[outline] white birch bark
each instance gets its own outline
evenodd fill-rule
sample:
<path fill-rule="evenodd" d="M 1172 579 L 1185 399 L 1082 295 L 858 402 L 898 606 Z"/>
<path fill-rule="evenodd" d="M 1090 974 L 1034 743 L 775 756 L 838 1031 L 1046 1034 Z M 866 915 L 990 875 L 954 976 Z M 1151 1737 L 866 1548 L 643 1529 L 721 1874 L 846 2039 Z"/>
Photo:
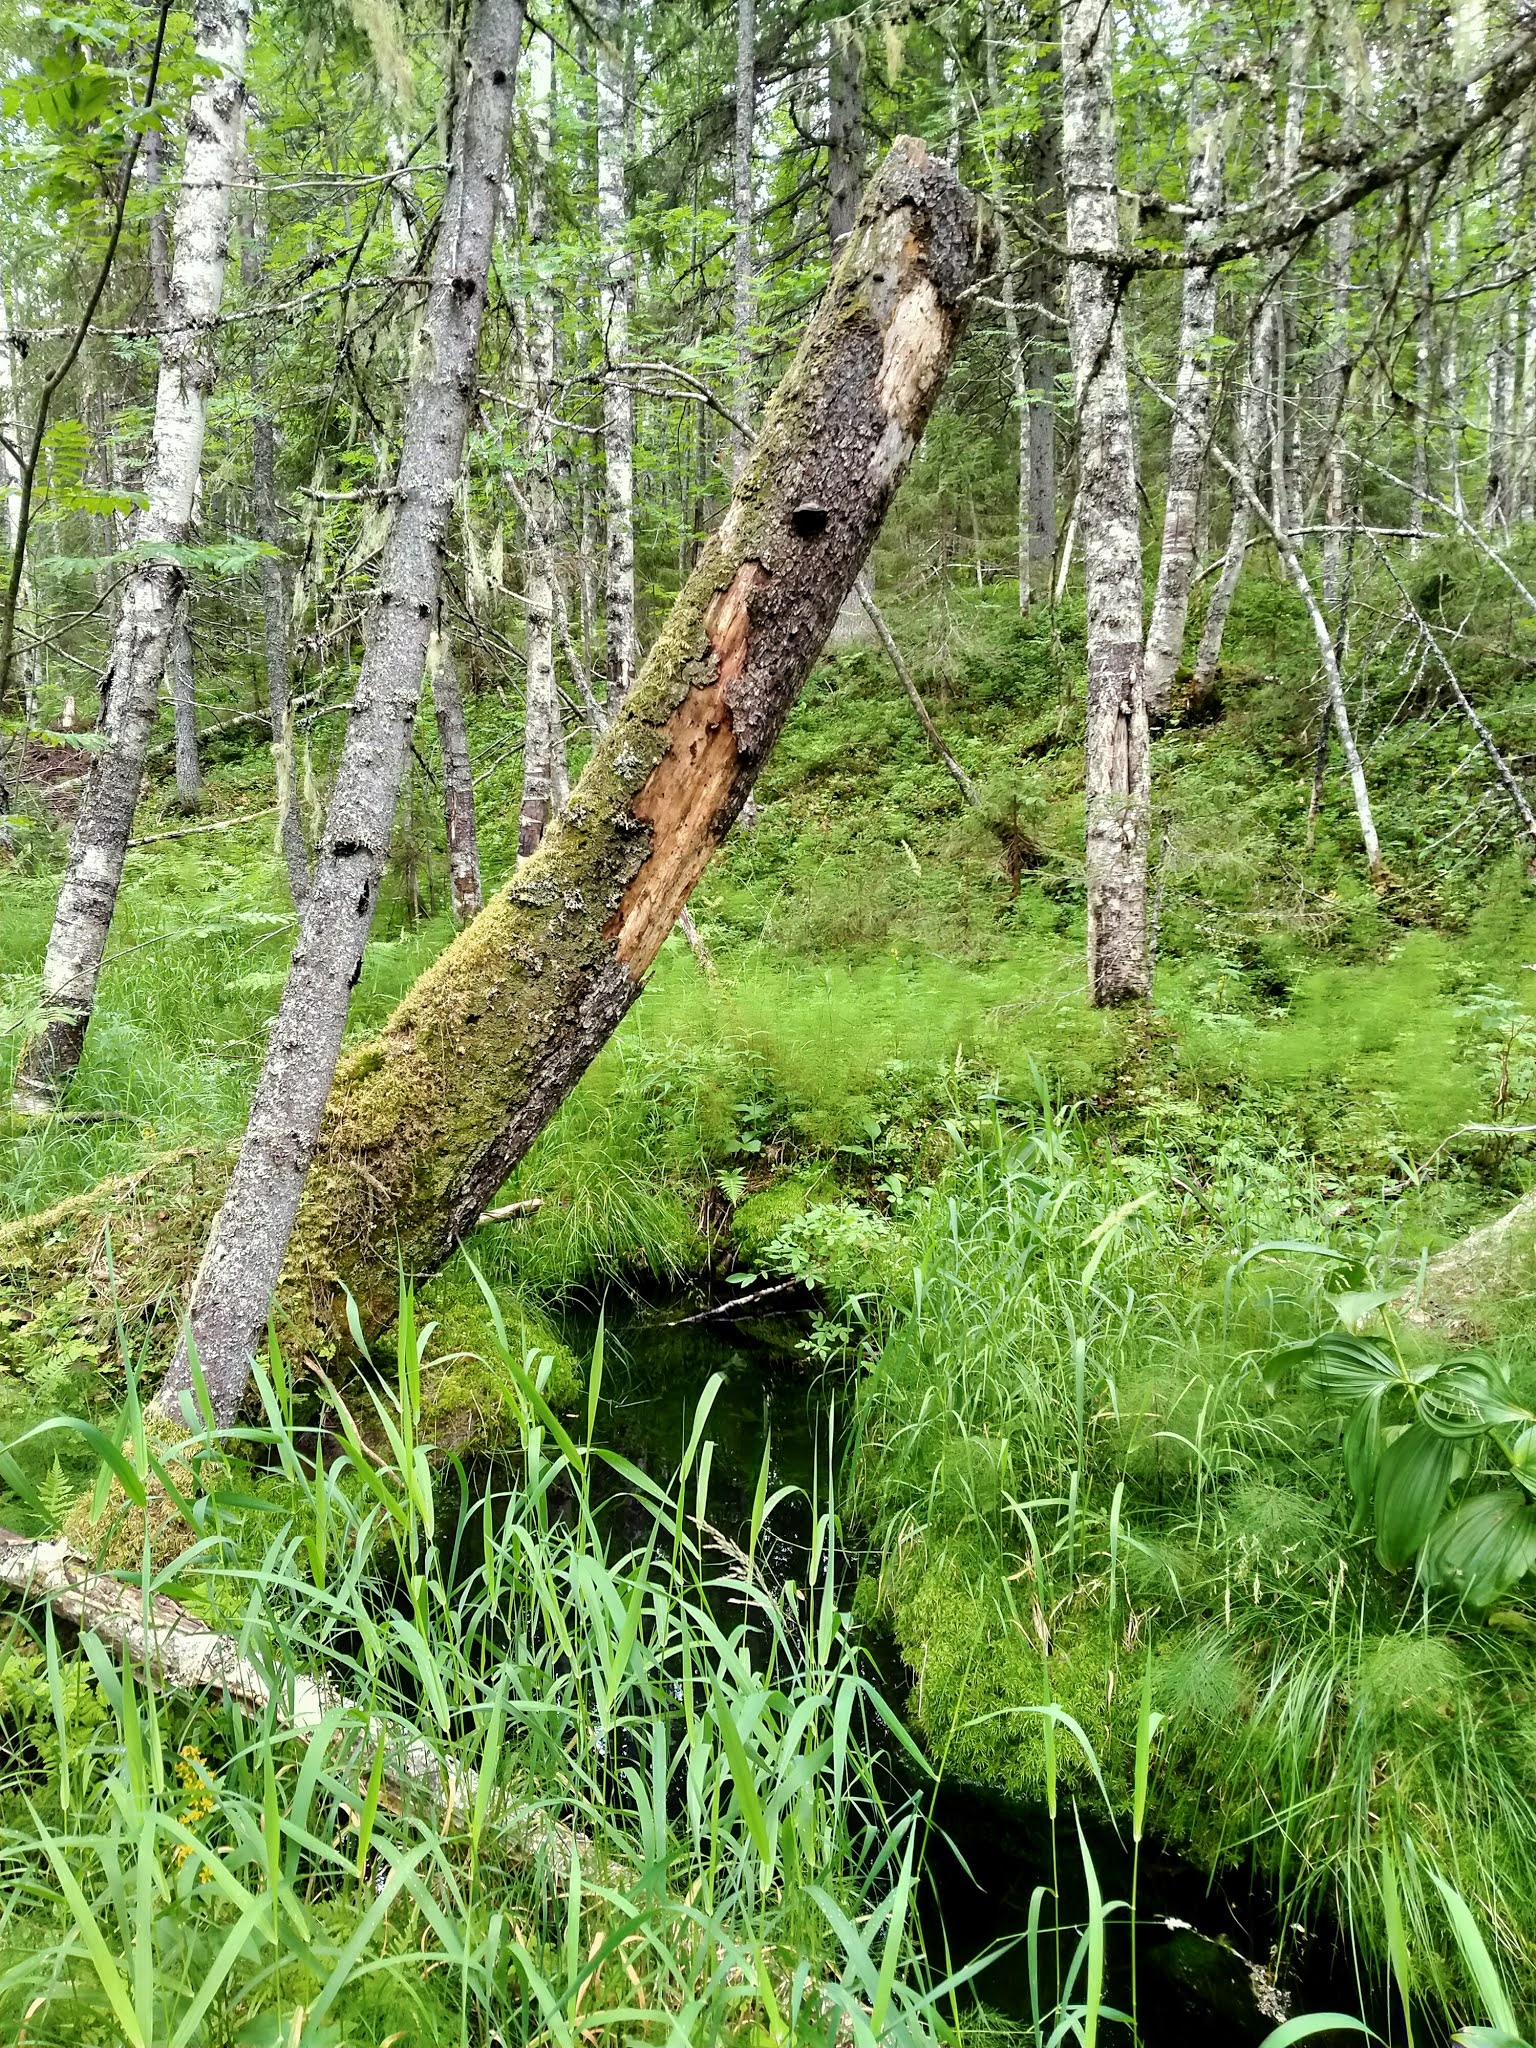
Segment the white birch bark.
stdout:
<path fill-rule="evenodd" d="M 1434 437 L 1434 417 L 1438 388 L 1438 369 L 1435 330 L 1433 230 L 1427 221 L 1416 253 L 1415 270 L 1417 300 L 1414 321 L 1415 393 L 1415 424 L 1412 470 L 1414 525 L 1420 524 L 1422 505 L 1431 492 Z M 1415 539 L 1409 542 L 1410 557 L 1421 553 L 1422 541 Z"/>
<path fill-rule="evenodd" d="M 1032 599 L 1031 461 L 1032 443 L 1031 392 L 1026 345 L 1021 328 L 1013 246 L 1008 224 L 1001 168 L 994 155 L 989 167 L 998 230 L 1000 286 L 1006 348 L 1016 416 L 1017 491 L 1016 496 L 1016 564 L 1019 612 L 1027 615 Z M 986 8 L 982 21 L 986 86 L 989 105 L 995 113 L 1001 106 L 997 73 L 995 24 L 991 7 Z"/>
<path fill-rule="evenodd" d="M 1195 566 L 1201 492 L 1211 432 L 1211 356 L 1217 304 L 1216 271 L 1197 264 L 1185 272 L 1167 492 L 1157 585 L 1147 634 L 1144 681 L 1148 718 L 1167 719 L 1171 708 L 1172 685 L 1182 651 Z M 1223 183 L 1222 138 L 1218 112 L 1205 97 L 1198 107 L 1192 139 L 1190 250 L 1196 251 L 1221 209 Z"/>
<path fill-rule="evenodd" d="M 1516 463 L 1515 516 L 1523 522 L 1536 517 L 1536 284 L 1527 294 L 1524 311 L 1520 416 Z"/>
<path fill-rule="evenodd" d="M 753 329 L 755 293 L 753 224 L 754 196 L 752 165 L 756 94 L 756 0 L 738 0 L 735 127 L 733 157 L 734 246 L 733 251 L 733 334 L 735 369 L 735 412 L 738 422 L 748 422 L 755 414 Z M 733 482 L 739 481 L 751 451 L 751 436 L 742 423 L 732 429 Z"/>
<path fill-rule="evenodd" d="M 441 590 L 443 553 L 477 389 L 481 331 L 497 211 L 500 204 L 523 22 L 519 0 L 478 0 L 466 31 L 447 178 L 392 501 L 351 713 L 298 938 L 239 1156 L 194 1285 L 189 1327 L 155 1400 L 174 1421 L 193 1384 L 188 1349 L 193 1342 L 220 1419 L 231 1421 L 276 1287 L 333 1075 L 384 868 Z"/>
<path fill-rule="evenodd" d="M 1080 513 L 1087 605 L 1086 841 L 1089 991 L 1096 1006 L 1145 997 L 1150 985 L 1146 914 L 1149 766 L 1148 729 L 1143 691 L 1142 570 L 1132 424 L 1121 300 L 1125 281 L 1112 265 L 1120 247 L 1112 72 L 1111 0 L 1063 0 L 1062 21 L 1063 160 L 1068 246 L 1083 256 L 1068 263 L 1068 301 L 1080 454 Z"/>
<path fill-rule="evenodd" d="M 8 453 L 8 447 L 20 447 L 18 384 L 3 269 L 0 269 L 0 438 L 0 498 L 4 505 L 3 528 L 7 551 L 13 555 L 21 539 L 21 464 Z M 13 665 L 18 672 L 24 718 L 29 721 L 36 715 L 41 666 L 35 647 L 26 641 L 16 649 Z M 22 616 L 31 622 L 34 617 L 30 578 L 24 571 L 19 601 Z M 0 796 L 0 812 L 6 807 Z"/>
<path fill-rule="evenodd" d="M 527 62 L 529 151 L 527 171 L 526 240 L 533 278 L 523 316 L 522 389 L 528 473 L 525 500 L 526 673 L 524 767 L 519 823 L 519 856 L 532 854 L 551 820 L 563 809 L 568 791 L 566 754 L 555 668 L 555 604 L 553 546 L 558 512 L 553 473 L 553 424 L 556 336 L 554 290 L 543 272 L 549 237 L 553 47 L 547 35 L 533 36 Z"/>
<path fill-rule="evenodd" d="M 609 700 L 617 704 L 631 687 L 637 667 L 634 543 L 634 396 L 622 366 L 629 355 L 628 329 L 632 272 L 628 243 L 625 58 L 622 0 L 597 0 L 592 11 L 597 43 L 597 209 L 603 273 L 599 298 L 604 366 L 603 412 L 606 477 L 606 545 L 605 602 Z"/>
<path fill-rule="evenodd" d="M 178 562 L 151 553 L 129 576 L 102 690 L 104 747 L 93 763 L 76 821 L 43 971 L 41 1000 L 57 1018 L 26 1047 L 17 1070 L 13 1102 L 20 1113 L 45 1113 L 53 1107 L 78 1065 L 121 880 L 126 851 L 184 575 Z M 232 191 L 240 160 L 246 103 L 244 77 L 250 0 L 198 0 L 193 22 L 199 62 L 208 78 L 189 102 L 166 327 L 163 331 L 146 505 L 136 522 L 135 539 L 142 549 L 185 543 L 194 518 L 208 398 L 216 372 L 211 340 L 222 302 Z"/>

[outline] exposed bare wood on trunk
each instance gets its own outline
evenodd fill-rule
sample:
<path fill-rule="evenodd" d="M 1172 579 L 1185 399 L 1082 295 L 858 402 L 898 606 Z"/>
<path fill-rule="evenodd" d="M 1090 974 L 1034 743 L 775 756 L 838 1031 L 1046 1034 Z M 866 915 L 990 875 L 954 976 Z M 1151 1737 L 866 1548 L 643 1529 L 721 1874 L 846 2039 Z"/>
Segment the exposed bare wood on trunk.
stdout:
<path fill-rule="evenodd" d="M 1167 718 L 1171 707 L 1173 681 L 1182 652 L 1195 566 L 1199 506 L 1211 430 L 1211 351 L 1216 318 L 1217 280 L 1215 271 L 1196 264 L 1185 271 L 1176 386 L 1177 411 L 1173 420 L 1165 514 L 1156 590 L 1147 634 L 1144 683 L 1149 718 Z M 1205 92 L 1192 119 L 1189 246 L 1196 250 L 1219 214 L 1222 198 L 1222 139 L 1219 114 Z"/>
<path fill-rule="evenodd" d="M 1081 478 L 1080 513 L 1087 605 L 1086 839 L 1089 990 L 1096 1006 L 1144 998 L 1150 987 L 1146 910 L 1149 772 L 1148 726 L 1143 690 L 1142 571 L 1135 459 L 1122 307 L 1126 279 L 1109 262 L 1120 248 L 1112 77 L 1112 8 L 1109 0 L 1064 0 L 1062 16 L 1063 162 L 1069 247 L 1085 255 L 1068 266 L 1068 294 Z"/>
<path fill-rule="evenodd" d="M 591 16 L 597 39 L 597 214 L 603 272 L 600 293 L 606 505 L 605 609 L 609 702 L 621 700 L 634 680 L 638 651 L 635 599 L 634 528 L 634 399 L 631 384 L 619 366 L 627 362 L 632 265 L 628 245 L 624 0 L 594 0 Z"/>
<path fill-rule="evenodd" d="M 945 741 L 932 717 L 886 620 L 863 579 L 856 587 L 858 598 L 872 625 L 883 649 L 895 670 L 932 751 L 956 783 L 969 806 L 980 808 L 980 798 L 972 778 Z"/>
<path fill-rule="evenodd" d="M 453 913 L 456 926 L 468 923 L 482 909 L 483 897 L 478 845 L 472 767 L 458 670 L 448 633 L 440 628 L 429 647 L 428 670 L 441 755 L 446 839 Z"/>
<path fill-rule="evenodd" d="M 184 574 L 176 560 L 152 553 L 128 577 L 103 688 L 105 747 L 95 756 L 74 828 L 42 978 L 42 1002 L 57 1018 L 27 1045 L 17 1069 L 12 1105 L 23 1114 L 47 1113 L 67 1087 L 80 1059 L 117 896 Z M 216 372 L 210 338 L 221 307 L 232 192 L 245 127 L 244 71 L 250 0 L 199 0 L 194 19 L 199 61 L 209 75 L 189 104 L 168 313 L 161 341 L 152 456 L 135 537 L 142 549 L 182 544 L 191 530 L 201 463 L 207 402 Z"/>
<path fill-rule="evenodd" d="M 296 1341 L 325 1347 L 344 1340 L 344 1287 L 352 1291 L 366 1325 L 388 1322 L 396 1303 L 398 1259 L 415 1271 L 435 1266 L 475 1221 L 633 1002 L 692 884 L 731 827 L 868 552 L 938 394 L 991 246 L 966 193 L 918 141 L 900 139 L 870 189 L 826 295 L 766 416 L 747 472 L 631 691 L 544 843 L 423 977 L 376 1038 L 349 1054 L 337 1074 L 284 1275 L 283 1302 L 297 1322 Z M 209 1379 L 222 1418 L 238 1406 L 251 1342 L 264 1329 L 275 1271 L 265 1291 L 244 1296 L 242 1326 L 225 1325 Z"/>
<path fill-rule="evenodd" d="M 487 278 L 507 149 L 523 20 L 518 0 L 479 0 L 466 32 L 447 179 L 393 499 L 393 519 L 383 546 L 353 706 L 301 927 L 244 1140 L 194 1288 L 190 1326 L 220 1414 L 228 1420 L 244 1386 L 252 1340 L 264 1324 L 323 1114 L 385 862 L 441 590 L 442 559 L 475 393 Z M 172 1413 L 191 1380 L 184 1339 L 160 1394 Z"/>

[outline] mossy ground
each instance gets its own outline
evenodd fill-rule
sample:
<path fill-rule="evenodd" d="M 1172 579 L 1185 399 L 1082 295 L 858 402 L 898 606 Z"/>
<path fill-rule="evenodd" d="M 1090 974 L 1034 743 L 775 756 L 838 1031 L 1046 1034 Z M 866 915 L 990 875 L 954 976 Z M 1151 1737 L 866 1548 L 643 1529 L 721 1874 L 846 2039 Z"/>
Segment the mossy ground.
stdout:
<path fill-rule="evenodd" d="M 890 612 L 943 730 L 984 788 L 983 812 L 966 813 L 874 652 L 844 648 L 818 667 L 763 779 L 757 829 L 734 838 L 693 899 L 721 976 L 706 982 L 679 941 L 668 942 L 645 996 L 504 1191 L 542 1200 L 536 1213 L 477 1232 L 468 1249 L 501 1303 L 510 1347 L 553 1357 L 556 1406 L 578 1397 L 550 1303 L 742 1272 L 810 1278 L 846 1304 L 865 1355 L 913 1295 L 922 1191 L 956 1174 L 992 1128 L 1033 1125 L 1044 1101 L 1075 1106 L 1083 1151 L 1061 1173 L 1103 1175 L 1103 1215 L 1155 1192 L 1162 1234 L 1121 1315 L 1112 1400 L 1095 1377 L 1086 1426 L 1101 1477 L 1164 1505 L 1128 1528 L 1112 1592 L 1098 1534 L 1050 1601 L 996 1534 L 1010 1501 L 1034 1499 L 1017 1470 L 1017 1427 L 948 1427 L 922 1466 L 934 1499 L 920 1539 L 893 1540 L 879 1594 L 913 1672 L 913 1718 L 936 1755 L 1018 1792 L 1040 1791 L 1047 1757 L 1037 1708 L 1053 1699 L 1094 1735 L 1112 1794 L 1121 1795 L 1148 1637 L 1126 1638 L 1130 1614 L 1185 1605 L 1155 1647 L 1155 1694 L 1169 1716 L 1158 1821 L 1215 1861 L 1243 1853 L 1243 1800 L 1299 1796 L 1301 1777 L 1265 1787 L 1301 1753 L 1264 1715 L 1263 1660 L 1330 1640 L 1315 1679 L 1318 1753 L 1341 1760 L 1317 1825 L 1348 1831 L 1346 1786 L 1397 1785 L 1393 1806 L 1473 1873 L 1500 1855 L 1523 1887 L 1524 1854 L 1505 1853 L 1489 1789 L 1524 1782 L 1531 1750 L 1511 1701 L 1528 1680 L 1519 1637 L 1406 1631 L 1369 1601 L 1337 1653 L 1336 1445 L 1302 1438 L 1285 1406 L 1245 1414 L 1258 1451 L 1202 1497 L 1179 1439 L 1195 1441 L 1222 1361 L 1174 1336 L 1224 1297 L 1235 1254 L 1262 1237 L 1333 1237 L 1399 1275 L 1528 1188 L 1536 1090 L 1536 910 L 1522 849 L 1456 719 L 1366 716 L 1367 763 L 1392 886 L 1372 891 L 1336 763 L 1307 845 L 1316 695 L 1305 623 L 1280 587 L 1257 572 L 1239 593 L 1219 718 L 1157 742 L 1158 991 L 1147 1016 L 1094 1014 L 1084 1003 L 1078 608 L 1018 622 L 1010 593 L 940 584 Z M 102 1119 L 0 1132 L 0 1211 L 23 1219 L 114 1174 L 131 1178 L 123 1194 L 0 1241 L 0 1395 L 8 1425 L 67 1402 L 104 1412 L 117 1387 L 118 1319 L 133 1351 L 160 1327 L 194 1257 L 211 1183 L 183 1164 L 181 1202 L 149 1201 L 152 1157 L 213 1158 L 237 1135 L 290 936 L 277 862 L 263 843 L 218 835 L 134 857 L 73 1107 Z M 474 1278 L 459 1260 L 429 1287 L 428 1435 L 463 1448 L 501 1427 L 509 1399 Z M 1074 1467 L 1072 1342 L 1110 1314 L 1091 1243 L 1079 1249 L 1076 1308 L 1009 1388 L 1054 1446 L 1037 1497 L 1066 1500 Z M 445 913 L 414 923 L 391 885 L 366 959 L 351 1030 L 372 1029 L 449 934 Z M 41 846 L 9 887 L 1 947 L 18 1006 L 47 934 L 58 848 Z M 1471 656 L 1464 679 L 1511 754 L 1536 751 L 1522 664 Z M 1481 603 L 1486 645 L 1513 633 L 1463 557 L 1424 564 L 1456 616 Z M 516 798 L 505 770 L 481 790 L 488 880 L 510 866 Z M 864 1438 L 865 1513 L 880 1524 L 904 1467 L 876 1430 Z M 965 1355 L 933 1355 L 916 1385 L 940 1414 L 958 1415 Z M 470 703 L 474 743 L 489 756 L 511 732 L 509 712 L 490 694 Z M 1525 1357 L 1530 1304 L 1480 1311 L 1511 1357 Z M 213 762 L 214 802 L 243 800 L 254 756 Z M 49 1441 L 30 1458 L 82 1485 L 84 1455 Z M 1035 1283 L 1024 1267 L 997 1279 L 1000 1326 Z M 1529 1965 L 1502 1896 L 1483 1898 L 1522 1971 Z M 1213 1756 L 1243 1758 L 1246 1790 L 1208 1774 Z M 1278 1560 L 1273 1577 L 1236 1574 L 1238 1556 Z M 1084 1770 L 1066 1737 L 1056 1767 L 1074 1783 Z"/>

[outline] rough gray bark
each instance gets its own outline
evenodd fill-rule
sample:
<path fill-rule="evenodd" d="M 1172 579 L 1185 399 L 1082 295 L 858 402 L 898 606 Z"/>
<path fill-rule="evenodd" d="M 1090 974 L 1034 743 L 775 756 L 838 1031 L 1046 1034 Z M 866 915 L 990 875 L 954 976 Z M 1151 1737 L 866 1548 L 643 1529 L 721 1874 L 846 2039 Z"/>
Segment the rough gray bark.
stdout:
<path fill-rule="evenodd" d="M 175 783 L 178 805 L 185 812 L 195 812 L 201 806 L 202 780 L 198 744 L 193 653 L 190 630 L 187 592 L 182 590 L 171 629 L 170 663 L 174 739 Z"/>
<path fill-rule="evenodd" d="M 603 410 L 606 487 L 605 612 L 609 701 L 620 701 L 633 683 L 638 656 L 636 620 L 633 505 L 634 397 L 623 366 L 629 355 L 628 327 L 632 279 L 626 185 L 627 139 L 623 0 L 594 0 L 592 19 L 597 35 L 597 214 L 603 269 L 599 298 L 603 363 Z"/>
<path fill-rule="evenodd" d="M 529 136 L 525 230 L 534 275 L 522 316 L 522 392 L 528 476 L 524 497 L 526 637 L 524 758 L 518 848 L 522 858 L 533 852 L 552 818 L 563 808 L 568 792 L 566 752 L 555 666 L 556 581 L 552 550 L 558 517 L 553 464 L 553 417 L 556 358 L 556 309 L 552 286 L 542 273 L 550 239 L 550 178 L 554 48 L 546 35 L 532 38 L 527 66 Z"/>
<path fill-rule="evenodd" d="M 756 0 L 738 0 L 735 127 L 733 155 L 734 246 L 733 251 L 733 336 L 735 367 L 735 424 L 732 429 L 733 481 L 740 479 L 750 452 L 751 436 L 743 424 L 755 408 L 752 330 L 754 315 L 753 185 L 752 164 L 756 92 Z"/>
<path fill-rule="evenodd" d="M 1031 392 L 1025 343 L 1018 308 L 1018 288 L 1007 218 L 1002 169 L 995 154 L 991 152 L 990 179 L 997 216 L 999 244 L 999 288 L 1003 311 L 1005 340 L 1016 415 L 1017 486 L 1016 499 L 1016 566 L 1019 613 L 1028 613 L 1032 597 L 1031 565 L 1033 554 L 1031 523 L 1032 498 L 1031 477 L 1032 427 Z M 1001 107 L 995 50 L 996 36 L 991 7 L 985 9 L 982 20 L 986 87 L 989 105 L 995 114 Z"/>
<path fill-rule="evenodd" d="M 429 647 L 428 669 L 441 754 L 446 836 L 453 913 L 456 926 L 468 923 L 483 906 L 472 767 L 461 690 L 451 642 L 442 626 Z"/>
<path fill-rule="evenodd" d="M 537 851 L 428 971 L 375 1039 L 351 1052 L 337 1074 L 283 1280 L 297 1342 L 325 1349 L 345 1340 L 344 1289 L 351 1289 L 366 1328 L 393 1318 L 399 1261 L 411 1272 L 437 1265 L 475 1220 L 639 994 L 650 966 L 703 869 L 730 829 L 867 554 L 931 411 L 992 249 L 968 195 L 921 143 L 901 138 L 870 188 L 827 293 L 765 418 L 748 471 L 560 820 Z M 241 1327 L 224 1322 L 211 1378 L 217 1412 L 227 1420 L 240 1400 L 248 1352 L 265 1325 L 275 1268 L 264 1290 L 244 1294 Z M 184 1375 L 160 1399 L 173 1406 Z"/>
<path fill-rule="evenodd" d="M 184 574 L 176 560 L 151 554 L 129 576 L 102 690 L 105 745 L 95 756 L 76 821 L 42 975 L 42 1001 L 55 1018 L 25 1049 L 16 1074 L 13 1105 L 21 1114 L 44 1114 L 54 1106 L 78 1066 L 116 901 Z M 135 537 L 144 549 L 185 542 L 194 516 L 208 395 L 216 372 L 210 337 L 221 306 L 232 190 L 240 156 L 245 107 L 244 70 L 250 0 L 198 0 L 193 22 L 200 62 L 212 75 L 190 100 L 176 223 L 169 310 L 161 341 L 152 456 Z"/>
<path fill-rule="evenodd" d="M 1096 1006 L 1144 998 L 1150 987 L 1146 910 L 1149 784 L 1148 726 L 1143 689 L 1142 570 L 1134 447 L 1121 302 L 1123 282 L 1108 262 L 1120 248 L 1112 87 L 1112 13 L 1110 0 L 1063 0 L 1062 17 L 1063 163 L 1069 248 L 1093 253 L 1068 264 L 1068 301 L 1081 467 L 1080 513 L 1087 605 L 1087 702 L 1085 800 L 1089 991 Z"/>
<path fill-rule="evenodd" d="M 309 855 L 300 803 L 292 706 L 292 646 L 290 608 L 290 568 L 276 485 L 276 425 L 258 381 L 252 424 L 252 505 L 256 535 L 270 551 L 261 558 L 264 659 L 278 817 L 277 839 L 294 905 L 301 910 L 309 889 Z M 253 190 L 245 219 L 241 253 L 242 286 L 251 297 L 259 290 L 264 260 L 264 239 L 260 193 Z"/>
<path fill-rule="evenodd" d="M 862 184 L 865 142 L 863 115 L 863 45 L 856 22 L 847 17 L 833 22 L 829 30 L 828 101 L 828 226 L 833 253 L 838 253 L 855 223 Z"/>
<path fill-rule="evenodd" d="M 1182 652 L 1195 566 L 1199 506 L 1211 428 L 1211 356 L 1216 314 L 1217 278 L 1214 270 L 1196 264 L 1185 271 L 1169 471 L 1157 585 L 1146 640 L 1144 683 L 1148 718 L 1166 719 L 1171 709 L 1173 681 Z M 1204 95 L 1192 123 L 1189 246 L 1196 250 L 1219 214 L 1222 198 L 1222 141 L 1219 114 Z"/>
<path fill-rule="evenodd" d="M 393 499 L 347 732 L 298 938 L 239 1157 L 197 1276 L 189 1329 L 220 1415 L 229 1420 L 244 1388 L 251 1344 L 264 1325 L 319 1128 L 391 838 L 391 829 L 440 598 L 443 552 L 475 394 L 487 279 L 510 128 L 523 19 L 519 0 L 479 0 L 467 28 L 446 185 Z M 185 1337 L 158 1398 L 173 1414 L 191 1379 Z"/>

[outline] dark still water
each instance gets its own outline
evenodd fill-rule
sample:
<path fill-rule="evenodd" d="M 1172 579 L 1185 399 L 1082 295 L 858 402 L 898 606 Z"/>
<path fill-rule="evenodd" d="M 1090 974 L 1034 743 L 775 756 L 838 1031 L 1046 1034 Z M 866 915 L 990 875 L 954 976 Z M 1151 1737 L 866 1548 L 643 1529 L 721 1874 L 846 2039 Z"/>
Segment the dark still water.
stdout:
<path fill-rule="evenodd" d="M 772 1586 L 803 1582 L 813 1520 L 835 1477 L 849 1389 L 844 1375 L 807 1366 L 795 1345 L 801 1330 L 790 1318 L 764 1324 L 682 1320 L 688 1310 L 650 1307 L 609 1322 L 594 1439 L 665 1485 L 675 1474 L 712 1380 L 719 1378 L 700 1441 L 710 1443 L 705 1517 L 728 1542 L 746 1547 L 765 1456 L 767 1494 L 794 1489 L 775 1509 L 757 1545 L 757 1567 Z M 1089 1902 L 1076 1812 L 1064 1806 L 1054 1827 L 1044 1809 L 1012 1804 L 982 1786 L 947 1780 L 921 1794 L 931 1818 L 921 1911 L 931 1956 L 952 1970 L 1000 1947 L 975 1983 L 975 1998 L 1001 2016 L 1027 2023 L 1038 1995 L 1050 2009 L 1060 1975 L 1067 1975 Z M 1240 1880 L 1215 1887 L 1195 1867 L 1144 1842 L 1137 1895 L 1135 2002 L 1145 2048 L 1255 2048 L 1291 2010 L 1360 2011 L 1360 1995 L 1331 1936 L 1299 1948 L 1293 1936 L 1278 1985 L 1268 1967 L 1279 1929 L 1263 1890 Z M 1102 1898 L 1125 1902 L 1132 1891 L 1129 1847 L 1108 1823 L 1083 1817 L 1083 1829 Z M 1123 1902 L 1109 1919 L 1105 2004 L 1129 2011 L 1132 2001 L 1130 1916 Z M 899 1705 L 912 1679 L 888 1643 L 869 1642 L 887 1697 Z M 1047 1887 L 1034 1956 L 1024 1938 L 1038 1888 Z M 856 1531 L 845 1531 L 848 1600 L 859 1565 Z M 596 1326 L 588 1324 L 566 1333 L 589 1354 Z M 1105 2020 L 1099 2038 L 1125 2043 L 1130 2030 Z M 610 1506 L 624 1523 L 623 1499 L 616 1481 Z M 901 1771 L 894 1752 L 888 1760 L 895 1790 Z"/>

